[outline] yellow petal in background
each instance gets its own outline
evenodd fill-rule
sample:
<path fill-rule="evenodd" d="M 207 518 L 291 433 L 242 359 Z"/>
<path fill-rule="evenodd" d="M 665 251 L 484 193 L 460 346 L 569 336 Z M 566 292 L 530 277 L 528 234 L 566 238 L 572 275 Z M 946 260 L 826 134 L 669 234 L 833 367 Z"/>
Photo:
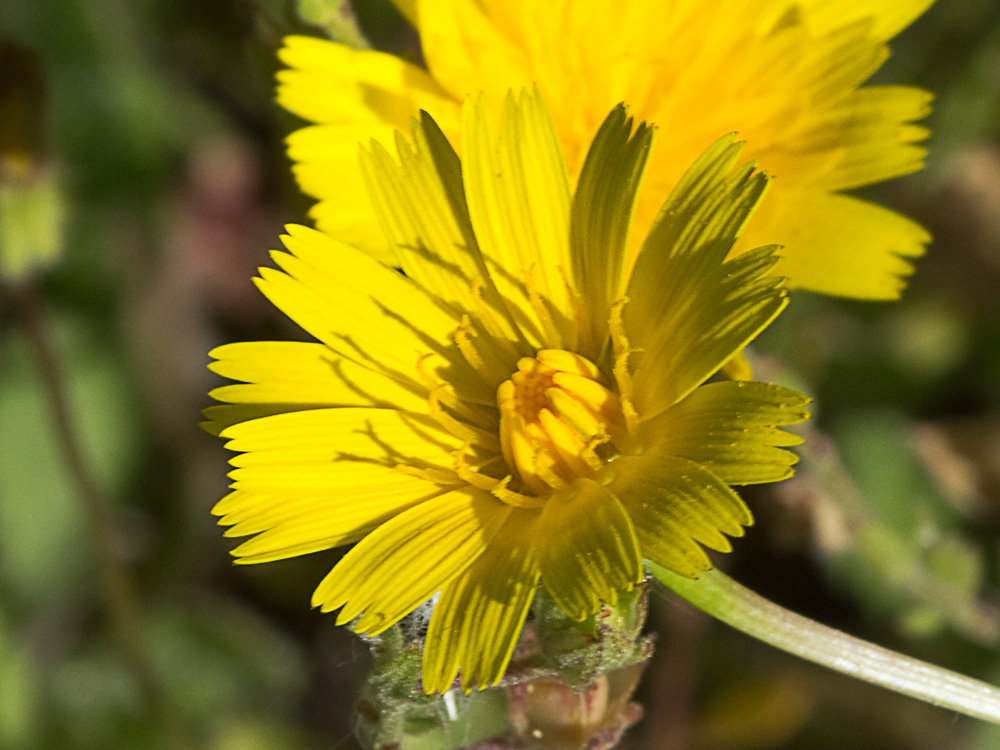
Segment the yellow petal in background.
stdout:
<path fill-rule="evenodd" d="M 418 27 L 429 73 L 458 102 L 482 92 L 491 101 L 499 103 L 508 89 L 518 90 L 533 83 L 531 62 L 519 46 L 496 26 L 488 14 L 490 6 L 474 2 L 446 0 L 419 0 L 417 4 Z M 427 110 L 436 118 L 438 113 L 433 110 Z"/>
<path fill-rule="evenodd" d="M 363 119 L 386 122 L 397 128 L 405 127 L 410 117 L 421 108 L 438 109 L 449 97 L 426 71 L 393 55 L 369 50 L 356 50 L 343 45 L 308 37 L 290 36 L 278 56 L 289 67 L 278 74 L 278 102 L 301 117 L 319 123 L 335 123 Z M 315 96 L 317 88 L 324 90 L 324 96 Z"/>
<path fill-rule="evenodd" d="M 921 256 L 930 236 L 922 226 L 894 211 L 852 197 L 821 192 L 775 190 L 764 203 L 761 212 L 767 215 L 767 225 L 782 227 L 781 233 L 775 240 L 784 244 L 777 272 L 789 276 L 790 285 L 840 296 L 890 300 L 898 298 L 905 286 L 905 280 L 914 270 L 910 259 Z M 745 239 L 749 245 L 760 237 L 757 226 L 751 225 Z"/>
<path fill-rule="evenodd" d="M 799 0 L 805 22 L 817 31 L 833 28 L 848 22 L 864 19 L 872 23 L 872 35 L 879 39 L 889 39 L 908 25 L 928 8 L 935 0 Z"/>
<path fill-rule="evenodd" d="M 813 115 L 804 116 L 793 137 L 798 148 L 829 156 L 825 163 L 817 162 L 817 170 L 808 178 L 793 181 L 796 186 L 828 190 L 845 190 L 864 186 L 916 171 L 922 166 L 927 150 L 921 143 L 930 133 L 922 126 L 907 123 L 925 117 L 930 111 L 932 95 L 919 89 L 897 86 L 873 86 L 859 89 L 840 99 L 837 104 Z M 777 177 L 782 177 L 781 165 L 775 165 Z"/>
<path fill-rule="evenodd" d="M 457 133 L 459 108 L 423 69 L 384 53 L 356 50 L 325 40 L 294 36 L 286 38 L 280 57 L 289 68 L 279 73 L 278 101 L 290 111 L 320 125 L 299 130 L 288 137 L 288 152 L 294 163 L 293 171 L 303 191 L 321 200 L 309 213 L 320 229 L 387 262 L 392 261 L 361 177 L 358 161 L 359 144 L 366 144 L 373 138 L 391 146 L 393 130 L 407 130 L 409 119 L 421 109 L 432 109 L 451 133 Z"/>
<path fill-rule="evenodd" d="M 923 164 L 926 130 L 914 124 L 928 112 L 929 96 L 913 88 L 864 86 L 890 53 L 886 41 L 929 6 L 929 0 L 802 0 L 738 0 L 617 3 L 563 0 L 545 3 L 451 0 L 400 3 L 420 35 L 427 71 L 376 53 L 360 53 L 313 40 L 289 41 L 284 57 L 291 70 L 282 74 L 283 102 L 315 123 L 348 118 L 364 126 L 405 128 L 405 118 L 425 108 L 451 138 L 457 134 L 457 102 L 481 92 L 497 103 L 507 90 L 534 85 L 546 95 L 571 178 L 579 176 L 583 157 L 607 110 L 622 101 L 661 131 L 648 182 L 640 198 L 636 226 L 644 233 L 687 164 L 723 133 L 735 131 L 749 144 L 747 153 L 790 189 L 824 192 L 827 196 L 912 172 Z M 825 293 L 885 298 L 883 270 L 878 263 L 859 268 L 830 293 L 819 233 L 792 236 L 775 212 L 755 216 L 755 244 L 786 244 L 801 260 L 785 268 L 795 286 Z M 329 198 L 338 190 L 310 166 L 314 155 L 299 152 L 302 187 L 321 200 L 313 216 L 326 228 L 364 238 L 359 216 L 371 219 L 371 212 Z M 871 254 L 882 257 L 898 255 L 898 250 L 870 240 Z M 332 91 L 343 101 L 336 105 L 316 104 Z M 365 247 L 383 258 L 386 251 L 371 246 L 369 234 Z M 741 242 L 737 253 L 752 246 Z"/>

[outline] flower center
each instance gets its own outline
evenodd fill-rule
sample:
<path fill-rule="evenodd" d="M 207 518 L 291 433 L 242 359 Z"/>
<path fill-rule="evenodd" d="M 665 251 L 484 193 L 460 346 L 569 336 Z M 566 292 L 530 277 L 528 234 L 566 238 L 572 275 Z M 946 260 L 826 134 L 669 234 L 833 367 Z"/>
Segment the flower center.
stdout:
<path fill-rule="evenodd" d="M 517 372 L 498 387 L 497 396 L 500 413 L 500 427 L 502 451 L 511 472 L 529 489 L 541 495 L 562 487 L 579 477 L 595 477 L 608 460 L 616 454 L 626 430 L 619 397 L 606 386 L 607 381 L 595 365 L 585 358 L 563 350 L 540 350 L 534 358 L 524 357 L 517 362 Z"/>

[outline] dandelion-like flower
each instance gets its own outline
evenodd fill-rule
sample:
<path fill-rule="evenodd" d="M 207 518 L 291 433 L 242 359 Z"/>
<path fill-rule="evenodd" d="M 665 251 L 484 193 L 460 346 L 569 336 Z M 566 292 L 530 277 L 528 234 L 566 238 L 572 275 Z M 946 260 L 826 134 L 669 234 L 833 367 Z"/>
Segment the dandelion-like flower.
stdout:
<path fill-rule="evenodd" d="M 361 158 L 370 195 L 402 272 L 314 229 L 292 226 L 274 259 L 281 270 L 263 268 L 257 282 L 266 297 L 319 341 L 228 344 L 213 351 L 215 372 L 240 382 L 212 391 L 223 404 L 209 409 L 209 429 L 220 432 L 234 452 L 233 491 L 214 508 L 231 536 L 255 535 L 232 552 L 243 563 L 259 563 L 357 542 L 315 590 L 312 603 L 363 633 L 378 634 L 439 592 L 429 624 L 423 659 L 423 687 L 428 692 L 448 690 L 460 671 L 463 688 L 494 683 L 502 677 L 539 582 L 570 617 L 581 620 L 642 580 L 644 558 L 691 578 L 712 567 L 703 547 L 724 551 L 752 520 L 749 510 L 730 486 L 779 480 L 792 474 L 794 436 L 779 428 L 805 420 L 805 397 L 774 384 L 709 379 L 771 321 L 787 303 L 773 245 L 725 259 L 765 190 L 768 179 L 751 164 L 737 166 L 741 146 L 728 136 L 710 147 L 680 180 L 631 265 L 626 260 L 630 223 L 654 132 L 616 107 L 599 130 L 574 193 L 551 119 L 537 90 L 507 97 L 499 126 L 484 99 L 464 105 L 462 161 L 428 115 L 413 123 L 413 145 L 397 136 L 398 161 L 377 142 Z"/>
<path fill-rule="evenodd" d="M 450 139 L 458 135 L 461 101 L 481 91 L 497 102 L 507 90 L 537 84 L 549 103 L 572 177 L 578 175 L 588 146 L 608 110 L 623 100 L 637 118 L 658 125 L 662 133 L 637 214 L 637 236 L 643 237 L 661 205 L 693 159 L 725 132 L 737 132 L 748 154 L 775 178 L 770 194 L 734 252 L 773 242 L 785 247 L 776 272 L 788 278 L 790 286 L 860 298 L 896 299 L 929 236 L 922 227 L 895 212 L 842 193 L 917 170 L 923 162 L 925 129 L 912 123 L 928 112 L 930 95 L 909 86 L 863 86 L 889 54 L 886 42 L 930 4 L 930 0 L 641 0 L 623 3 L 606 0 L 396 0 L 419 32 L 426 68 L 380 52 L 355 50 L 329 41 L 290 36 L 280 56 L 289 69 L 279 73 L 279 102 L 296 114 L 316 124 L 291 134 L 287 145 L 302 189 L 319 200 L 312 213 L 319 227 L 389 259 L 356 165 L 356 144 L 373 136 L 388 143 L 395 128 L 405 130 L 418 109 L 429 111 Z"/>

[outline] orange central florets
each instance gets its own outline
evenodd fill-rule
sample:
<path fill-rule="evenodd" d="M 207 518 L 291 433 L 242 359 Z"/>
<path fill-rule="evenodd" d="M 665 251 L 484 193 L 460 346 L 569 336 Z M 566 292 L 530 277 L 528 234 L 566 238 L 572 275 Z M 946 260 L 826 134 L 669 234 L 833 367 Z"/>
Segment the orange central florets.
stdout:
<path fill-rule="evenodd" d="M 520 479 L 527 488 L 541 495 L 562 487 L 580 477 L 595 477 L 610 458 L 617 454 L 625 430 L 620 401 L 596 366 L 587 359 L 563 350 L 540 350 L 534 358 L 524 357 L 517 362 L 518 371 L 498 387 L 497 396 L 500 412 L 500 426 L 502 450 L 512 475 Z"/>

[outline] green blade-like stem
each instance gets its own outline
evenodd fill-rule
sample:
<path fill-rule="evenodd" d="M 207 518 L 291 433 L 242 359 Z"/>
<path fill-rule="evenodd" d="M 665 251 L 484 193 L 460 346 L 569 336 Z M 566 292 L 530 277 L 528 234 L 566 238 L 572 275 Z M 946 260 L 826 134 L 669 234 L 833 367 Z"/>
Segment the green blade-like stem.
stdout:
<path fill-rule="evenodd" d="M 962 714 L 1000 724 L 1000 689 L 988 684 L 897 653 L 828 627 L 785 609 L 747 589 L 718 570 L 708 571 L 695 580 L 682 577 L 647 561 L 646 567 L 661 582 L 680 596 L 712 616 L 747 634 L 793 654 L 851 676 Z"/>

